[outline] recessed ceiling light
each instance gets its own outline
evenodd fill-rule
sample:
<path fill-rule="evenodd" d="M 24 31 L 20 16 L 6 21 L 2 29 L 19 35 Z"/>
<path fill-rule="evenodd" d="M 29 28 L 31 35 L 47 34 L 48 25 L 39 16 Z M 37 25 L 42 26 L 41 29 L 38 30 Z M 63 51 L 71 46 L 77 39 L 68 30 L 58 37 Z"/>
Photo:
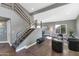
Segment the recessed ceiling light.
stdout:
<path fill-rule="evenodd" d="M 34 8 L 30 8 L 33 10 L 34 10 Z"/>

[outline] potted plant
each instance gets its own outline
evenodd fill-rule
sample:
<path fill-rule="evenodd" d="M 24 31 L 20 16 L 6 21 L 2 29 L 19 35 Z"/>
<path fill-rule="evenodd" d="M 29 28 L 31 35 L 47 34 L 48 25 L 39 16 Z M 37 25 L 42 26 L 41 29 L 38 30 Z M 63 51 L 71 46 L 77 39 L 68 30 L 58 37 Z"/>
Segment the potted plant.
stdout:
<path fill-rule="evenodd" d="M 73 36 L 74 32 L 72 29 L 70 32 L 69 30 L 69 36 L 73 38 L 74 38 L 74 34 Z"/>

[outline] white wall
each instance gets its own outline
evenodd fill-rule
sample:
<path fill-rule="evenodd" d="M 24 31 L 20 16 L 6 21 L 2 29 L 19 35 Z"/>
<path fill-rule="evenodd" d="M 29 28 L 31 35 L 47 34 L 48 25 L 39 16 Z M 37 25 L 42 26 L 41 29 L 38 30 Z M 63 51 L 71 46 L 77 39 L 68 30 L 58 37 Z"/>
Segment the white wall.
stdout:
<path fill-rule="evenodd" d="M 76 22 L 76 28 L 77 36 L 79 39 L 79 17 L 78 15 Z"/>
<path fill-rule="evenodd" d="M 47 26 L 47 29 L 45 30 L 46 32 L 49 31 L 49 33 L 54 34 L 55 32 L 55 25 L 60 24 L 66 24 L 67 26 L 67 34 L 69 34 L 69 31 L 72 30 L 76 33 L 76 20 L 68 20 L 64 21 L 52 22 L 44 23 L 43 26 Z M 51 30 L 52 30 L 52 31 L 51 32 Z"/>
<path fill-rule="evenodd" d="M 8 33 L 10 35 L 8 38 L 9 39 L 10 43 L 13 43 L 15 40 L 16 39 L 16 35 L 18 32 L 21 32 L 24 31 L 26 29 L 26 27 L 28 27 L 28 24 L 16 13 L 15 12 L 10 10 L 10 9 L 7 9 L 3 7 L 0 7 L 0 16 L 2 16 L 2 17 L 10 18 L 10 22 L 9 22 L 11 26 L 7 26 L 12 28 L 8 28 L 9 31 L 10 31 L 10 33 Z M 8 25 L 9 25 L 9 24 Z M 11 34 L 11 35 L 10 34 Z"/>

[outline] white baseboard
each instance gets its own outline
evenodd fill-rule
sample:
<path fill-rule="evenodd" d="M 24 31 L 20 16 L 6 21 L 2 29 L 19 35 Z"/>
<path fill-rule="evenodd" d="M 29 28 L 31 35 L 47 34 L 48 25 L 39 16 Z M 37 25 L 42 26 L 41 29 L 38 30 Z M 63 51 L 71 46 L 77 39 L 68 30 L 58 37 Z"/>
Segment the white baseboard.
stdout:
<path fill-rule="evenodd" d="M 21 48 L 16 50 L 16 52 L 18 52 L 22 50 L 23 48 L 24 50 L 26 46 L 25 46 Z"/>
<path fill-rule="evenodd" d="M 8 43 L 8 41 L 0 41 L 0 43 Z"/>
<path fill-rule="evenodd" d="M 9 43 L 10 47 L 11 46 L 13 45 L 8 41 L 0 41 L 0 43 Z"/>
<path fill-rule="evenodd" d="M 13 45 L 9 42 L 8 42 L 11 47 Z"/>
<path fill-rule="evenodd" d="M 25 47 L 25 49 L 27 49 L 36 44 L 36 41 L 35 43 L 28 45 L 30 46 Z"/>
<path fill-rule="evenodd" d="M 22 50 L 23 49 L 27 49 L 36 44 L 36 41 L 35 43 L 28 45 L 30 46 L 25 46 L 21 48 L 16 50 L 16 52 L 18 52 Z"/>

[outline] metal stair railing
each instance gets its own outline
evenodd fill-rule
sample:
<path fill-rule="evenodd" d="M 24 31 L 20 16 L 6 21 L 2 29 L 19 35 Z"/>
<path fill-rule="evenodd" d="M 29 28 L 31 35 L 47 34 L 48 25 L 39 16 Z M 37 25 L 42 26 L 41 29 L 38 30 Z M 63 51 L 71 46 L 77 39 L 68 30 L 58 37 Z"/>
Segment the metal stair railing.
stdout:
<path fill-rule="evenodd" d="M 16 35 L 17 38 L 13 44 L 14 47 L 16 48 L 24 40 L 25 37 L 28 36 L 32 32 L 33 29 L 30 29 L 31 27 L 30 17 L 25 13 L 25 9 L 19 3 L 2 3 L 4 6 L 7 6 L 7 8 L 8 8 L 15 11 L 17 14 L 19 14 L 20 16 L 28 24 L 28 27 L 18 36 L 18 34 Z M 18 37 L 17 36 L 18 36 Z"/>

